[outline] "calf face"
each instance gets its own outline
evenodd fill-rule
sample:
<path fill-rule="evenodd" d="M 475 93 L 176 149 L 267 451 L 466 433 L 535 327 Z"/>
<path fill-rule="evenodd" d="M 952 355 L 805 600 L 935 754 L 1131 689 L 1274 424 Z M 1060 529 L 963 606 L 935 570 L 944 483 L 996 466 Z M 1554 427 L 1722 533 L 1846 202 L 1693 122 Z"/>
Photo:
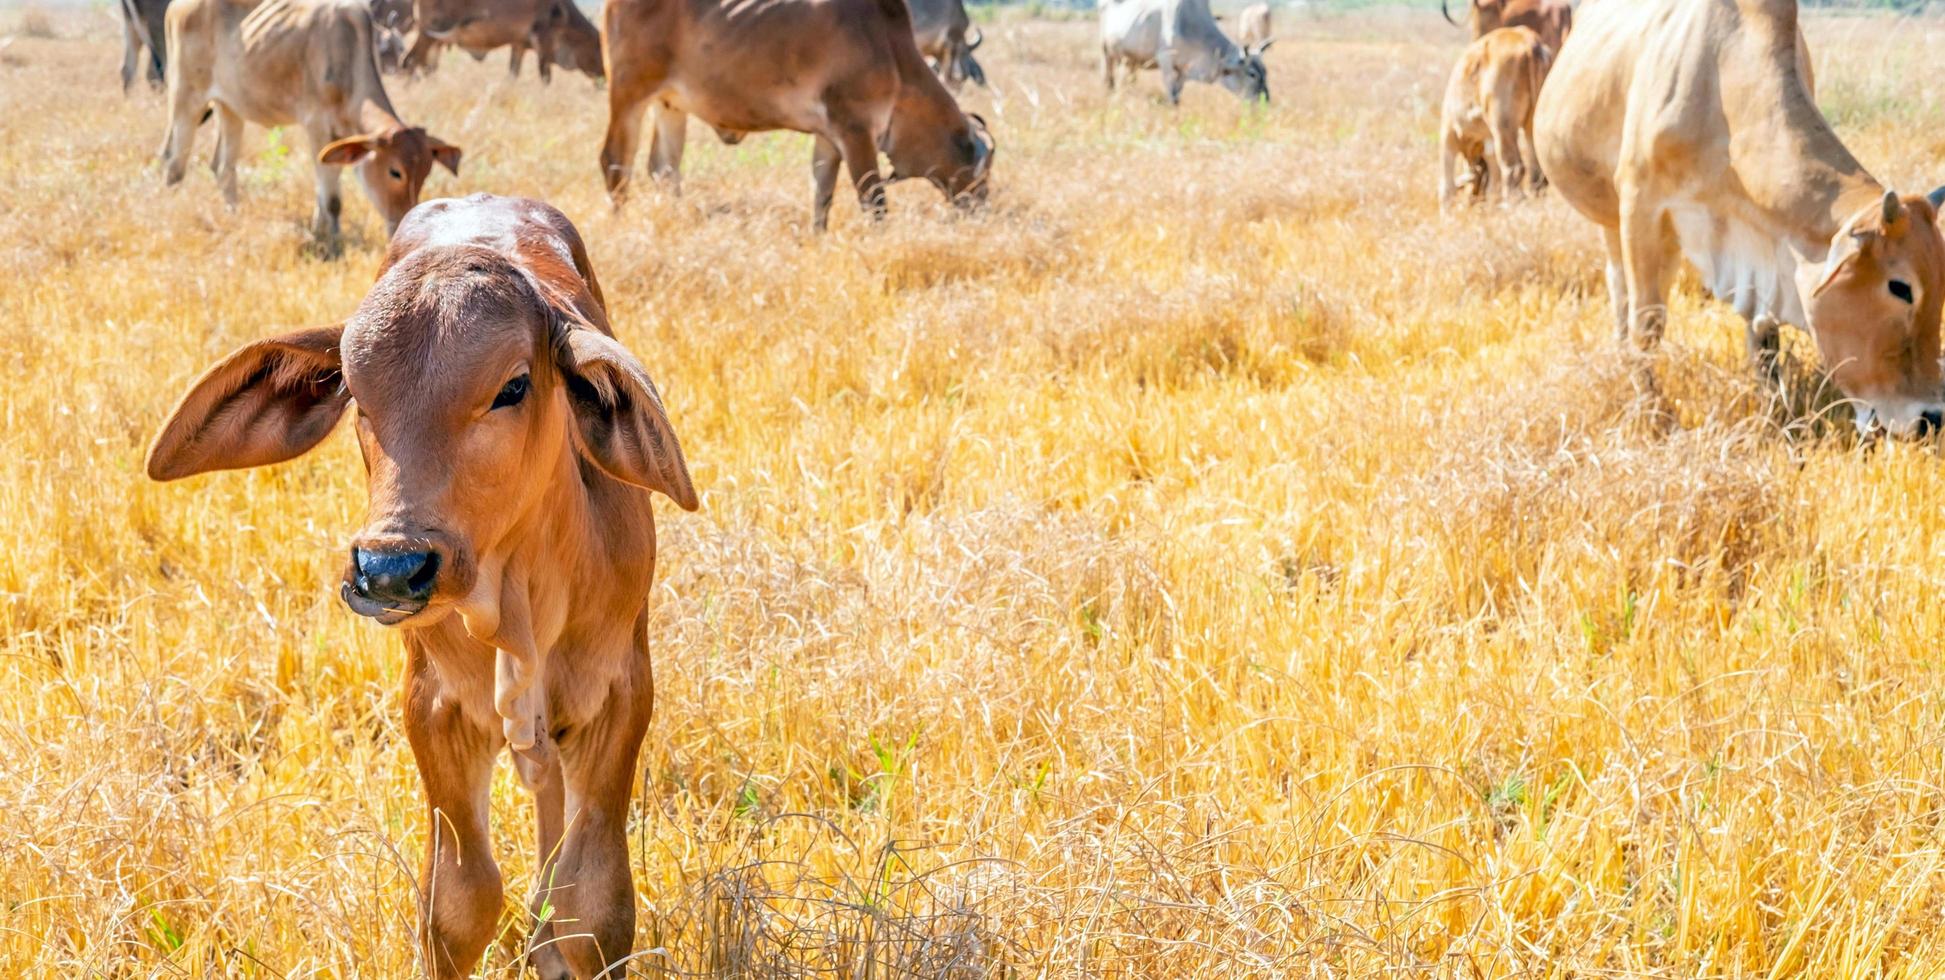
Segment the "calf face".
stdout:
<path fill-rule="evenodd" d="M 357 434 L 368 475 L 369 521 L 353 539 L 340 593 L 352 610 L 388 625 L 427 626 L 460 608 L 497 605 L 498 593 L 478 600 L 475 590 L 496 591 L 512 528 L 536 514 L 549 490 L 579 479 L 579 460 L 623 482 L 666 493 L 687 509 L 697 504 L 676 437 L 644 367 L 617 341 L 579 319 L 573 305 L 493 249 L 459 245 L 420 248 L 389 269 L 347 324 L 301 331 L 240 348 L 196 383 L 158 437 L 147 461 L 149 476 L 162 481 L 208 470 L 262 465 L 296 457 L 324 439 L 348 404 L 357 404 Z"/>
<path fill-rule="evenodd" d="M 1868 435 L 1881 431 L 1896 437 L 1916 437 L 1938 430 L 1945 417 L 1939 358 L 1941 305 L 1945 303 L 1945 246 L 1936 227 L 1934 205 L 1924 197 L 1902 198 L 1888 191 L 1882 200 L 1853 216 L 1834 238 L 1825 262 L 1800 264 L 1796 281 L 1822 361 L 1838 389 L 1856 402 L 1857 427 Z M 1945 198 L 1945 187 L 1932 193 Z"/>
<path fill-rule="evenodd" d="M 400 220 L 418 203 L 423 185 L 435 161 L 456 176 L 461 156 L 460 149 L 428 134 L 422 127 L 401 127 L 337 140 L 319 151 L 319 163 L 336 166 L 354 166 L 369 198 L 384 220 L 388 236 L 394 232 Z"/>

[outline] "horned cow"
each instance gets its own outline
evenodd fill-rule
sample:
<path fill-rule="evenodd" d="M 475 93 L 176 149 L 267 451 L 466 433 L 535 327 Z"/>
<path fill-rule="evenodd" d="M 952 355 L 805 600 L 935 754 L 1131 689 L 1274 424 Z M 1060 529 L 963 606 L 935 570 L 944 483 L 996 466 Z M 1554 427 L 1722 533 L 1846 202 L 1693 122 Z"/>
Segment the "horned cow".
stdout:
<path fill-rule="evenodd" d="M 1900 196 L 1875 180 L 1842 143 L 1817 107 L 1795 0 L 1633 0 L 1594 4 L 1559 56 L 1538 102 L 1535 145 L 1549 181 L 1570 204 L 1602 228 L 1607 254 L 1607 278 L 1619 334 L 1647 350 L 1658 345 L 1666 323 L 1665 282 L 1682 255 L 1695 265 L 1705 286 L 1745 317 L 1750 356 L 1761 371 L 1774 377 L 1780 322 L 1807 327 L 1837 388 L 1855 402 L 1859 429 L 1909 437 L 1937 429 L 1945 416 L 1939 358 L 1940 311 L 1945 299 L 1945 245 L 1936 226 L 1936 207 L 1945 187 L 1926 196 Z"/>
<path fill-rule="evenodd" d="M 604 48 L 610 72 L 608 131 L 601 154 L 602 171 L 611 195 L 619 202 L 629 185 L 644 112 L 652 102 L 658 109 L 650 154 L 650 173 L 672 187 L 677 186 L 689 115 L 700 117 L 731 143 L 750 131 L 791 130 L 814 135 L 814 228 L 826 227 L 840 160 L 849 173 L 863 208 L 873 216 L 884 213 L 885 197 L 878 157 L 881 146 L 894 168 L 889 179 L 922 178 L 934 183 L 953 203 L 968 207 L 984 200 L 994 144 L 983 121 L 962 111 L 920 54 L 904 0 L 781 0 L 749 5 L 678 0 L 609 0 L 604 9 Z"/>

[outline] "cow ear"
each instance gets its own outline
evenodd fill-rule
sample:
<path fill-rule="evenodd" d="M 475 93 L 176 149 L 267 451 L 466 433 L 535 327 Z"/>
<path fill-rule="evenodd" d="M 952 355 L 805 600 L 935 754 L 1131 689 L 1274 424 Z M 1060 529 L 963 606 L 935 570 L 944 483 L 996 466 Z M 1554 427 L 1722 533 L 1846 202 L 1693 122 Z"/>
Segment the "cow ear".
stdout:
<path fill-rule="evenodd" d="M 145 467 L 153 480 L 167 481 L 213 470 L 243 468 L 282 462 L 302 454 L 317 445 L 333 428 L 351 398 L 343 383 L 339 350 L 342 324 L 298 331 L 243 346 L 207 372 L 183 398 L 151 446 Z"/>
<path fill-rule="evenodd" d="M 1876 239 L 1876 232 L 1847 230 L 1839 233 L 1821 268 L 1814 275 L 1814 286 L 1807 291 L 1808 298 L 1814 299 L 1822 294 L 1847 267 L 1857 261 L 1871 241 Z"/>
<path fill-rule="evenodd" d="M 1945 209 L 1945 184 L 1933 189 L 1927 196 L 1928 201 L 1931 203 L 1935 210 Z"/>
<path fill-rule="evenodd" d="M 369 135 L 358 135 L 334 141 L 318 152 L 318 161 L 322 164 L 336 166 L 349 166 L 357 163 L 372 152 L 375 146 L 375 138 Z"/>
<path fill-rule="evenodd" d="M 1265 52 L 1274 44 L 1276 39 L 1272 37 L 1261 42 L 1250 52 L 1259 57 Z"/>
<path fill-rule="evenodd" d="M 429 149 L 436 163 L 446 167 L 452 175 L 457 176 L 462 153 L 459 148 L 436 138 L 428 136 Z"/>
<path fill-rule="evenodd" d="M 559 359 L 585 455 L 616 479 L 665 494 L 687 511 L 698 510 L 699 503 L 678 441 L 656 389 L 641 363 L 616 340 L 592 328 L 568 328 Z"/>

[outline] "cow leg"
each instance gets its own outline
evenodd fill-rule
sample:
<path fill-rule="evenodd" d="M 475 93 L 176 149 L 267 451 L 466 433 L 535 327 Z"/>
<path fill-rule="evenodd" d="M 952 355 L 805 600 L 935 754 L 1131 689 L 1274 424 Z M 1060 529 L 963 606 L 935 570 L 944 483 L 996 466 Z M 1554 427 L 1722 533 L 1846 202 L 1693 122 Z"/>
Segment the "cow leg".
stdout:
<path fill-rule="evenodd" d="M 1745 329 L 1747 350 L 1752 368 L 1756 371 L 1760 379 L 1772 386 L 1780 393 L 1782 381 L 1780 366 L 1780 323 L 1767 312 L 1758 314 L 1746 321 Z"/>
<path fill-rule="evenodd" d="M 1185 78 L 1176 65 L 1171 52 L 1165 50 L 1157 55 L 1157 64 L 1163 79 L 1167 96 L 1171 106 L 1179 106 L 1180 95 L 1185 83 Z"/>
<path fill-rule="evenodd" d="M 518 78 L 523 60 L 528 46 L 525 42 L 516 42 L 510 45 L 510 53 L 508 66 L 510 78 Z"/>
<path fill-rule="evenodd" d="M 537 34 L 534 38 L 538 74 L 543 84 L 551 84 L 551 71 L 555 55 L 553 31 L 544 31 Z"/>
<path fill-rule="evenodd" d="M 185 175 L 188 156 L 193 146 L 195 132 L 203 105 L 194 104 L 199 95 L 192 94 L 188 86 L 177 79 L 171 79 L 171 106 L 167 130 L 161 151 L 164 165 L 165 185 L 172 186 L 178 184 Z"/>
<path fill-rule="evenodd" d="M 310 126 L 308 130 L 315 178 L 316 200 L 311 229 L 314 236 L 327 254 L 335 254 L 341 234 L 340 220 L 342 205 L 340 185 L 343 168 L 322 163 L 316 157 L 331 141 L 329 130 L 320 126 Z"/>
<path fill-rule="evenodd" d="M 535 925 L 527 943 L 529 963 L 543 980 L 564 980 L 573 975 L 555 945 L 558 897 L 558 891 L 568 886 L 557 879 L 553 863 L 558 855 L 563 831 L 564 785 L 557 744 L 543 716 L 532 749 L 513 751 L 513 762 L 524 783 L 535 797 L 537 840 L 535 889 L 529 907 Z"/>
<path fill-rule="evenodd" d="M 1525 162 L 1531 193 L 1537 196 L 1545 191 L 1547 182 L 1539 161 L 1536 148 L 1533 141 L 1531 119 L 1519 131 L 1521 156 Z"/>
<path fill-rule="evenodd" d="M 1630 193 L 1624 190 L 1621 202 L 1621 244 L 1629 303 L 1629 326 L 1635 346 L 1644 352 L 1657 348 L 1664 330 L 1667 314 L 1663 292 L 1664 240 L 1663 213 L 1643 200 L 1638 192 Z"/>
<path fill-rule="evenodd" d="M 1492 124 L 1490 136 L 1490 149 L 1500 176 L 1503 180 L 1500 189 L 1501 203 L 1509 205 L 1525 192 L 1526 169 L 1519 143 L 1518 127 L 1506 125 L 1503 119 Z"/>
<path fill-rule="evenodd" d="M 652 701 L 647 652 L 639 644 L 630 653 L 642 667 L 633 687 L 625 682 L 612 689 L 608 705 L 583 726 L 565 733 L 560 744 L 565 785 L 566 828 L 552 873 L 559 886 L 555 894 L 560 923 L 555 944 L 577 978 L 621 975 L 622 970 L 603 971 L 628 959 L 633 945 L 635 913 L 626 839 L 626 818 L 640 749 L 647 727 Z"/>
<path fill-rule="evenodd" d="M 1104 44 L 1102 48 L 1102 54 L 1103 76 L 1106 89 L 1110 94 L 1114 91 L 1116 83 L 1116 56 L 1113 50 Z"/>
<path fill-rule="evenodd" d="M 437 41 L 422 29 L 416 35 L 411 46 L 401 61 L 401 68 L 408 76 L 418 74 L 421 70 L 430 75 L 432 68 L 430 58 Z"/>
<path fill-rule="evenodd" d="M 687 113 L 664 106 L 658 106 L 655 113 L 655 128 L 649 152 L 650 176 L 673 193 L 680 192 L 680 167 L 686 143 Z"/>
<path fill-rule="evenodd" d="M 1624 254 L 1620 230 L 1616 228 L 1603 226 L 1602 230 L 1607 259 L 1605 270 L 1612 312 L 1617 328 L 1616 340 L 1618 344 L 1627 344 L 1629 333 L 1628 294 L 1625 271 Z"/>
<path fill-rule="evenodd" d="M 611 198 L 617 206 L 623 201 L 630 178 L 630 172 L 638 150 L 643 116 L 647 108 L 646 93 L 654 91 L 655 85 L 637 85 L 630 79 L 616 77 L 609 80 L 610 117 L 600 160 L 605 183 Z"/>
<path fill-rule="evenodd" d="M 1455 170 L 1455 165 L 1462 162 L 1456 143 L 1448 132 L 1441 141 L 1440 158 L 1440 170 L 1438 188 L 1438 201 L 1441 214 L 1445 214 L 1448 210 L 1450 199 L 1457 188 Z"/>
<path fill-rule="evenodd" d="M 226 207 L 233 210 L 238 206 L 237 161 L 240 150 L 244 120 L 239 114 L 225 104 L 219 102 L 212 105 L 218 124 L 218 131 L 216 151 L 212 159 L 212 170 L 215 175 Z"/>
<path fill-rule="evenodd" d="M 130 18 L 134 16 L 133 12 L 129 9 L 125 0 L 123 5 L 124 33 L 124 49 L 120 72 L 122 89 L 125 95 L 130 88 L 137 69 L 137 59 L 141 48 L 134 25 Z"/>
<path fill-rule="evenodd" d="M 839 166 L 842 160 L 842 154 L 837 145 L 824 136 L 814 137 L 813 155 L 813 180 L 814 190 L 813 213 L 813 229 L 821 233 L 827 229 L 829 213 L 834 196 Z"/>
<path fill-rule="evenodd" d="M 842 153 L 845 165 L 857 192 L 861 208 L 874 220 L 881 219 L 886 215 L 885 185 L 879 174 L 878 148 L 868 129 L 855 128 L 839 133 L 838 145 Z"/>
<path fill-rule="evenodd" d="M 470 723 L 454 701 L 440 698 L 436 680 L 420 654 L 413 653 L 407 665 L 405 727 L 428 802 L 427 850 L 420 880 L 421 942 L 427 973 L 441 980 L 468 976 L 496 932 L 502 901 L 502 879 L 491 853 L 488 812 L 492 763 L 498 747 L 497 734 Z"/>

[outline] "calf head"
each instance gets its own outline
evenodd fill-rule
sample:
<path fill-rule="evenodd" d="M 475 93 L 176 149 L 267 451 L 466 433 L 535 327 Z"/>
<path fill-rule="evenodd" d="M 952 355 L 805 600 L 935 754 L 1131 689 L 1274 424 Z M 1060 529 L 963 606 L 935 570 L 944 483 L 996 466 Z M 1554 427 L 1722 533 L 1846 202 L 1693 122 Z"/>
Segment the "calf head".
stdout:
<path fill-rule="evenodd" d="M 1273 38 L 1250 46 L 1237 48 L 1225 55 L 1219 65 L 1217 81 L 1226 89 L 1248 101 L 1262 100 L 1267 103 L 1270 99 L 1267 84 L 1267 70 L 1261 54 L 1275 42 Z"/>
<path fill-rule="evenodd" d="M 1945 400 L 1939 360 L 1941 304 L 1945 304 L 1945 242 L 1941 242 L 1933 201 L 1886 192 L 1882 200 L 1855 214 L 1835 235 L 1824 262 L 1799 264 L 1796 282 L 1809 325 L 1828 373 L 1840 391 L 1856 403 L 1857 426 L 1868 435 L 1881 431 L 1896 437 L 1916 437 L 1937 430 L 1945 419 Z M 1945 187 L 1932 194 L 1945 199 Z"/>
<path fill-rule="evenodd" d="M 324 439 L 348 405 L 355 403 L 357 436 L 367 471 L 369 519 L 353 539 L 340 593 L 352 610 L 388 625 L 428 626 L 454 611 L 482 604 L 497 609 L 500 572 L 519 528 L 551 512 L 552 494 L 590 467 L 626 483 L 664 493 L 689 510 L 698 505 L 680 447 L 652 382 L 637 358 L 574 311 L 587 305 L 557 295 L 500 253 L 473 245 L 421 247 L 392 265 L 345 325 L 307 329 L 243 347 L 209 370 L 182 400 L 151 449 L 146 468 L 153 479 L 168 480 L 210 470 L 264 465 L 299 456 Z"/>
<path fill-rule="evenodd" d="M 406 213 L 417 205 L 424 182 L 436 161 L 456 176 L 461 156 L 460 149 L 428 134 L 422 127 L 399 127 L 337 140 L 319 151 L 319 161 L 326 165 L 355 167 L 368 196 L 383 218 L 389 236 Z"/>
<path fill-rule="evenodd" d="M 891 179 L 923 178 L 930 181 L 955 205 L 968 209 L 984 203 L 988 192 L 988 177 L 996 144 L 984 120 L 976 114 L 961 113 L 941 86 L 937 92 L 951 112 L 927 111 L 930 107 L 910 104 L 912 100 L 901 100 L 894 112 L 883 146 L 892 165 Z"/>

